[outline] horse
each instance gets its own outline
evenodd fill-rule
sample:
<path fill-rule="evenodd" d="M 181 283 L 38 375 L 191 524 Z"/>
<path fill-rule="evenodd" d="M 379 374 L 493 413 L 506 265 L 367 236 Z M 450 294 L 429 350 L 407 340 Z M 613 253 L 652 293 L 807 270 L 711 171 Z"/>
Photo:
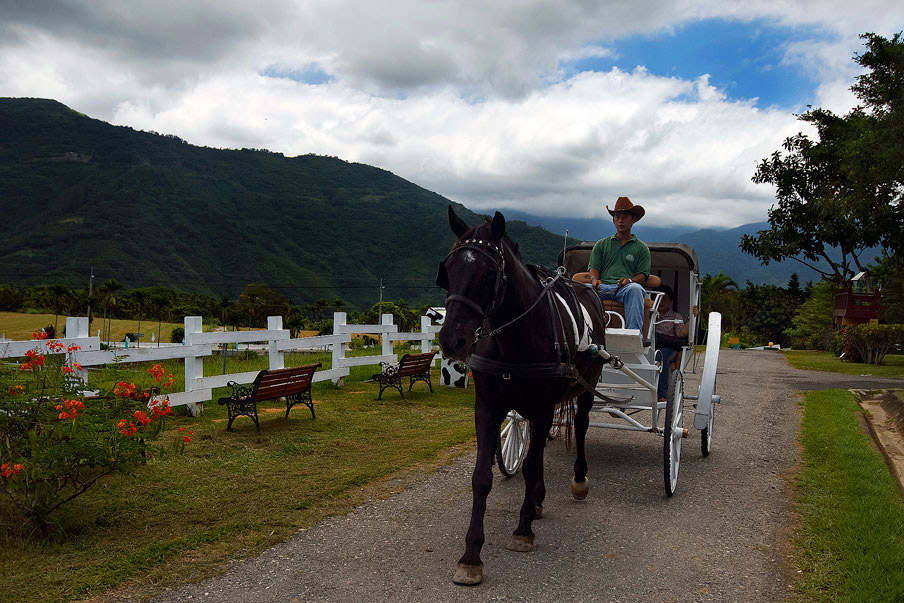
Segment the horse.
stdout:
<path fill-rule="evenodd" d="M 445 320 L 437 338 L 445 357 L 469 363 L 475 387 L 475 421 L 477 437 L 477 457 L 472 477 L 472 508 L 464 555 L 459 559 L 453 577 L 454 583 L 472 585 L 482 582 L 484 567 L 479 554 L 484 543 L 484 520 L 487 497 L 492 487 L 492 465 L 504 418 L 512 408 L 530 421 L 530 445 L 522 470 L 526 487 L 518 523 L 507 549 L 524 552 L 534 549 L 532 522 L 542 516 L 542 506 L 546 493 L 543 477 L 543 453 L 557 403 L 577 397 L 574 421 L 577 456 L 571 484 L 572 497 L 580 501 L 589 491 L 584 445 L 593 399 L 593 385 L 598 381 L 604 362 L 599 356 L 583 351 L 589 343 L 604 346 L 605 316 L 599 297 L 590 288 L 570 281 L 563 273 L 524 263 L 516 245 L 507 234 L 505 218 L 500 212 L 472 229 L 448 207 L 448 221 L 457 239 L 448 255 L 440 264 L 436 284 L 447 291 Z"/>

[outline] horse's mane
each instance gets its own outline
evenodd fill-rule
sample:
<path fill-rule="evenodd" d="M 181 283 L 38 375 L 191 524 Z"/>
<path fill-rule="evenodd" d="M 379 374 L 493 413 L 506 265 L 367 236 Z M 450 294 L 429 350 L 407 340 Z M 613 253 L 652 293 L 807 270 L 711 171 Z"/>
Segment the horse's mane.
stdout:
<path fill-rule="evenodd" d="M 511 239 L 507 232 L 503 235 L 503 244 L 508 247 L 517 260 L 523 263 L 523 259 L 520 253 L 519 245 Z M 453 250 L 461 241 L 472 237 L 474 233 L 481 225 L 479 225 L 466 230 L 456 241 L 452 246 Z M 491 225 L 491 217 L 485 216 L 483 225 Z"/>

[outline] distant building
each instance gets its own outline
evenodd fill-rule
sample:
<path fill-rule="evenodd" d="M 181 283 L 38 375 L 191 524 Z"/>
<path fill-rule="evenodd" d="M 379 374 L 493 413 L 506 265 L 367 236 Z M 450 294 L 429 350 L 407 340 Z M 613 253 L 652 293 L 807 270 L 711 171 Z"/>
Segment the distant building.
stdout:
<path fill-rule="evenodd" d="M 846 287 L 840 289 L 835 293 L 834 304 L 834 313 L 833 324 L 837 326 L 854 325 L 868 323 L 878 323 L 881 313 L 881 294 L 873 285 L 868 272 L 860 272 L 849 281 Z"/>

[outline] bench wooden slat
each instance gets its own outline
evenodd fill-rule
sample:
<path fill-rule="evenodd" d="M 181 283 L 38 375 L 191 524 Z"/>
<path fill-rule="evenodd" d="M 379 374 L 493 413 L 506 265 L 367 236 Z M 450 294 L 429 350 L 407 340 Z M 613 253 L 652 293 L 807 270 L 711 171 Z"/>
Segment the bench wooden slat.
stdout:
<path fill-rule="evenodd" d="M 232 423 L 237 416 L 246 415 L 254 420 L 258 433 L 260 429 L 256 406 L 257 402 L 282 398 L 286 398 L 286 419 L 293 405 L 300 403 L 305 404 L 311 411 L 313 419 L 315 415 L 310 392 L 310 388 L 316 369 L 322 366 L 320 362 L 304 366 L 260 371 L 249 392 L 248 388 L 232 382 L 233 394 L 219 400 L 219 404 L 226 404 L 229 412 L 229 422 L 226 430 L 231 430 Z"/>
<path fill-rule="evenodd" d="M 436 352 L 417 354 L 405 354 L 395 366 L 387 366 L 385 370 L 380 373 L 373 375 L 373 379 L 380 383 L 380 392 L 377 399 L 381 399 L 383 391 L 389 387 L 397 388 L 404 400 L 404 395 L 401 385 L 401 378 L 406 377 L 410 378 L 409 392 L 416 381 L 425 381 L 432 392 L 432 384 L 430 380 L 430 368 Z"/>

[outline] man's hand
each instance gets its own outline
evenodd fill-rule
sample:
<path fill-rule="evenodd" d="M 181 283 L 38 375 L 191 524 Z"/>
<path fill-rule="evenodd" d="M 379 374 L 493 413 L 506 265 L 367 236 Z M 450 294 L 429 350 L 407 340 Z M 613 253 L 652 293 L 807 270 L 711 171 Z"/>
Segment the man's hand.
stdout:
<path fill-rule="evenodd" d="M 617 281 L 617 288 L 621 288 L 634 281 L 630 278 L 625 277 L 621 278 Z"/>

